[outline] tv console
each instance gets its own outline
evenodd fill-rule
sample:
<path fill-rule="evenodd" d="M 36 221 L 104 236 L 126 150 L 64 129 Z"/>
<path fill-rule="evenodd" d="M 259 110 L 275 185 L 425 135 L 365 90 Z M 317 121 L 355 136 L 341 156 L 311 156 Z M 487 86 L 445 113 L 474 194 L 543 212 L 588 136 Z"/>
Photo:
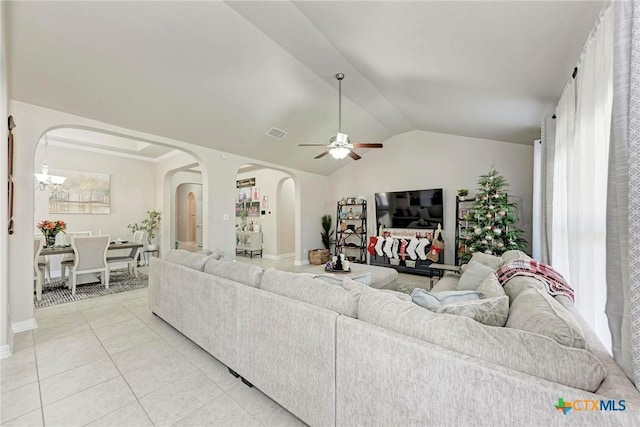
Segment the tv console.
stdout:
<path fill-rule="evenodd" d="M 431 277 L 439 274 L 438 270 L 430 268 L 430 265 L 435 263 L 444 264 L 444 250 L 438 254 L 438 261 L 433 261 L 429 259 L 423 260 L 418 257 L 413 261 L 407 253 L 403 261 L 399 256 L 398 259 L 390 258 L 385 254 L 381 256 L 376 253 L 370 255 L 369 262 L 370 265 L 386 267 L 395 269 L 399 272 L 403 273 L 427 276 Z M 388 233 L 389 237 L 399 240 L 405 239 L 408 244 L 413 237 L 423 238 L 427 237 L 431 243 L 436 230 L 407 230 L 385 229 L 385 233 Z M 427 254 L 431 247 L 430 243 L 425 247 Z M 381 235 L 377 238 L 383 238 Z"/>

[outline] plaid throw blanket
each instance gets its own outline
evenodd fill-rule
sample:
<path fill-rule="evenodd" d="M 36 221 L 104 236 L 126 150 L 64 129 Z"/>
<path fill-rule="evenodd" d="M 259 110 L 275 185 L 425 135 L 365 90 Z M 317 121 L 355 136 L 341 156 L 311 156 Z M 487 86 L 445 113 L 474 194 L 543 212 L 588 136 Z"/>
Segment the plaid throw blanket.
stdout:
<path fill-rule="evenodd" d="M 547 265 L 534 260 L 514 260 L 504 265 L 497 270 L 496 274 L 501 285 L 504 285 L 509 279 L 519 276 L 528 276 L 537 279 L 543 283 L 547 289 L 548 293 L 553 296 L 558 295 L 564 295 L 574 301 L 574 291 L 567 283 L 560 273 L 559 273 L 551 267 Z"/>

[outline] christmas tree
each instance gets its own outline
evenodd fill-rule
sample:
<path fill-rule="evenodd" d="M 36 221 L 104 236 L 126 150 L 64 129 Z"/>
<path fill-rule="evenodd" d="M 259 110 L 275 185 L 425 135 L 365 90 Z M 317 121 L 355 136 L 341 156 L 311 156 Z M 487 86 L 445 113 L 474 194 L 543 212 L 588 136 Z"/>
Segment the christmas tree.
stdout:
<path fill-rule="evenodd" d="M 508 185 L 505 178 L 492 167 L 488 174 L 480 176 L 474 203 L 464 218 L 469 226 L 466 238 L 466 251 L 460 257 L 467 262 L 475 251 L 498 256 L 509 250 L 524 250 L 526 241 L 521 238 L 522 231 L 513 225 L 519 220 L 515 212 L 518 205 L 509 202 L 505 189 Z"/>

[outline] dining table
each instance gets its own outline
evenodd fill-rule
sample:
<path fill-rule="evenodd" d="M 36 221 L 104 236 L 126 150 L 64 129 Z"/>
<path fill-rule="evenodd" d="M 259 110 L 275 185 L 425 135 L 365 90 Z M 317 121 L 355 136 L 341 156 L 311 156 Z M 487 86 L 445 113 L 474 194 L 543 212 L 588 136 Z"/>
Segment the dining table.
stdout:
<path fill-rule="evenodd" d="M 143 244 L 131 242 L 119 242 L 115 241 L 109 243 L 108 249 L 109 251 L 114 250 L 130 249 L 129 257 L 135 258 L 138 249 L 144 246 Z M 70 245 L 57 245 L 59 246 L 45 247 L 41 248 L 40 256 L 48 256 L 70 254 L 74 253 L 73 247 Z M 91 273 L 79 274 L 77 284 L 84 284 L 93 283 L 99 280 L 95 274 Z"/>
<path fill-rule="evenodd" d="M 40 255 L 43 256 L 60 255 L 67 254 L 73 254 L 74 251 L 71 245 L 60 245 L 62 246 L 43 247 L 41 250 Z M 126 242 L 119 243 L 117 242 L 111 242 L 109 245 L 108 250 L 113 250 L 130 249 L 130 253 L 129 256 L 133 258 L 136 255 L 137 249 L 143 247 L 144 245 L 140 243 Z"/>

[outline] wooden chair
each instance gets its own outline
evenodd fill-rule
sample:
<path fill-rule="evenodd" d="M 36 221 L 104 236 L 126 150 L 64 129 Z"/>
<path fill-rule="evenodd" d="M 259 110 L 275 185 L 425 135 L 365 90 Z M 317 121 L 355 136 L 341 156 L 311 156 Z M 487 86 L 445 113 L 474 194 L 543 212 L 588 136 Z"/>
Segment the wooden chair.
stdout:
<path fill-rule="evenodd" d="M 128 265 L 129 273 L 130 274 L 134 273 L 136 278 L 138 277 L 137 262 L 140 255 L 140 248 L 138 248 L 134 256 L 119 256 L 107 257 L 107 262 L 109 266 L 109 272 L 110 274 L 111 265 L 116 264 L 125 263 Z M 134 233 L 132 243 L 142 243 L 144 235 L 144 231 L 135 231 Z"/>
<path fill-rule="evenodd" d="M 56 244 L 70 245 L 75 237 L 83 237 L 92 236 L 92 231 L 78 231 L 74 232 L 68 232 L 65 234 L 60 233 L 56 236 L 57 238 Z M 63 254 L 61 261 L 61 280 L 65 281 L 67 276 L 66 270 L 70 268 L 73 264 L 75 259 L 75 254 Z M 68 284 L 70 288 L 70 280 Z"/>
<path fill-rule="evenodd" d="M 102 236 L 76 237 L 73 239 L 71 244 L 75 254 L 75 259 L 73 264 L 70 268 L 70 276 L 72 295 L 75 295 L 76 291 L 77 275 L 88 273 L 101 273 L 101 282 L 108 290 L 109 286 L 109 277 L 106 256 L 108 250 L 110 238 L 107 234 Z"/>
<path fill-rule="evenodd" d="M 40 258 L 44 258 L 39 255 L 44 244 L 42 237 L 38 237 L 34 239 L 34 276 L 36 297 L 38 301 L 42 300 L 42 294 L 43 278 L 46 266 L 44 262 L 40 263 Z"/>

